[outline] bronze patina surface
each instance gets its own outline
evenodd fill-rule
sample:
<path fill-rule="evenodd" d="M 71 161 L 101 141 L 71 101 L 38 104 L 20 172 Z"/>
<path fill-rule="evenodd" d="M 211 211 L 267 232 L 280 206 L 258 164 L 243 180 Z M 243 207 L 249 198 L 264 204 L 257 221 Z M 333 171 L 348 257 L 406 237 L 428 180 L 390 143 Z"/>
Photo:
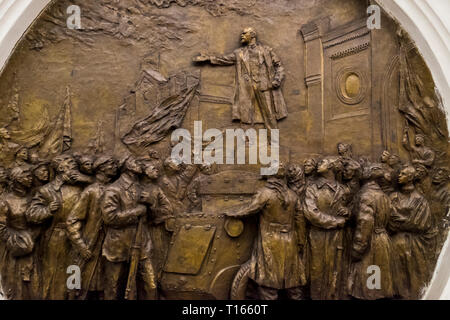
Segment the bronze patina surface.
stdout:
<path fill-rule="evenodd" d="M 381 11 L 380 28 L 369 29 L 367 9 L 373 0 L 126 0 L 116 1 L 54 0 L 23 37 L 0 76 L 0 291 L 5 299 L 129 299 L 419 299 L 430 280 L 449 228 L 450 184 L 448 129 L 442 102 L 429 71 L 411 39 L 392 18 Z M 237 138 L 245 155 L 242 161 L 214 163 L 201 158 L 210 149 L 212 140 L 225 144 L 230 130 L 269 130 L 269 152 L 280 152 L 275 173 L 261 176 L 262 160 L 251 163 L 252 136 Z M 192 158 L 200 157 L 200 162 L 179 162 L 171 153 L 179 141 L 171 137 L 176 129 L 186 129 L 192 134 Z M 68 6 L 79 6 L 81 28 L 68 28 Z M 197 123 L 205 133 L 196 141 Z M 216 148 L 208 154 L 222 156 Z"/>

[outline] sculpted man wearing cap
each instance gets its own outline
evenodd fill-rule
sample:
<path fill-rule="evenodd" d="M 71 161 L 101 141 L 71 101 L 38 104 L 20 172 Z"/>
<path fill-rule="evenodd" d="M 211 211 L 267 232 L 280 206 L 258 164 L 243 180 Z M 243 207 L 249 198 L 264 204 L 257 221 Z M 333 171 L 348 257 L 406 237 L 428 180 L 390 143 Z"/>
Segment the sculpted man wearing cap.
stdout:
<path fill-rule="evenodd" d="M 36 189 L 46 184 L 50 181 L 51 176 L 50 171 L 50 162 L 48 161 L 38 161 L 40 162 L 36 163 L 32 169 L 34 180 L 34 188 Z"/>
<path fill-rule="evenodd" d="M 106 229 L 106 235 L 101 252 L 105 258 L 105 300 L 111 300 L 124 299 L 133 247 L 139 247 L 138 265 L 136 287 L 137 299 L 147 300 L 156 299 L 156 283 L 154 270 L 150 259 L 151 241 L 147 226 L 147 207 L 140 203 L 142 189 L 139 183 L 139 177 L 143 175 L 143 165 L 131 155 L 123 159 L 121 164 L 122 174 L 119 179 L 105 189 L 104 195 L 101 205 L 102 216 Z M 135 243 L 139 229 L 142 229 L 139 243 Z"/>
<path fill-rule="evenodd" d="M 214 65 L 219 65 L 223 66 L 236 65 L 236 86 L 232 114 L 233 120 L 239 120 L 243 123 L 252 125 L 256 123 L 263 123 L 267 129 L 277 129 L 277 121 L 287 117 L 288 112 L 284 98 L 281 89 L 282 82 L 285 76 L 284 69 L 280 60 L 273 50 L 273 49 L 257 42 L 257 32 L 252 28 L 249 27 L 244 29 L 241 35 L 241 43 L 243 47 L 236 50 L 232 53 L 221 56 L 217 56 L 202 54 L 193 58 L 194 62 L 208 62 Z"/>
<path fill-rule="evenodd" d="M 80 198 L 67 217 L 67 227 L 68 235 L 73 247 L 77 254 L 77 265 L 82 266 L 82 286 L 78 296 L 82 299 L 87 298 L 101 298 L 103 291 L 103 287 L 101 269 L 101 252 L 102 246 L 105 236 L 105 232 L 102 221 L 101 202 L 106 187 L 116 176 L 118 172 L 118 165 L 115 159 L 110 156 L 100 156 L 93 164 L 92 170 L 96 172 L 96 182 L 87 187 L 81 194 Z"/>
<path fill-rule="evenodd" d="M 146 205 L 148 209 L 150 234 L 151 234 L 153 255 L 152 262 L 153 262 L 158 275 L 161 273 L 169 249 L 169 245 L 171 234 L 166 228 L 166 223 L 168 223 L 169 219 L 173 219 L 173 209 L 169 200 L 162 190 L 157 184 L 158 179 L 160 175 L 160 162 L 146 158 L 142 161 L 144 168 L 145 177 L 143 181 L 143 190 L 141 194 L 140 202 Z"/>

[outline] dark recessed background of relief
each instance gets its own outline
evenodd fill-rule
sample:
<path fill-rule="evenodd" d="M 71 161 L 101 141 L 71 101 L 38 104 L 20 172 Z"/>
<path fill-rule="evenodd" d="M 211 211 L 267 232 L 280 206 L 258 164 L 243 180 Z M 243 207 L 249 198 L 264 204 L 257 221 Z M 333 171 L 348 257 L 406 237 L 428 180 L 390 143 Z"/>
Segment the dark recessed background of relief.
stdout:
<path fill-rule="evenodd" d="M 162 159 L 170 155 L 170 131 L 178 126 L 193 131 L 194 121 L 202 120 L 204 131 L 209 128 L 223 129 L 240 127 L 240 123 L 232 120 L 232 106 L 236 82 L 236 67 L 193 63 L 191 59 L 202 51 L 217 55 L 232 52 L 240 46 L 239 35 L 245 27 L 252 27 L 257 31 L 258 41 L 274 50 L 284 67 L 285 77 L 281 87 L 288 111 L 287 117 L 277 122 L 280 133 L 280 157 L 282 161 L 301 165 L 305 159 L 337 154 L 336 145 L 341 142 L 353 145 L 353 158 L 377 162 L 384 149 L 399 157 L 404 164 L 418 157 L 403 146 L 405 127 L 412 143 L 417 134 L 424 134 L 426 146 L 435 154 L 434 163 L 426 165 L 427 175 L 418 182 L 417 186 L 430 205 L 433 216 L 433 224 L 439 234 L 430 256 L 433 263 L 426 268 L 431 275 L 446 230 L 443 218 L 450 198 L 448 188 L 432 184 L 432 178 L 437 169 L 448 166 L 448 132 L 445 114 L 430 72 L 413 43 L 405 33 L 399 34 L 397 23 L 382 12 L 381 30 L 368 30 L 366 26 L 368 0 L 250 0 L 173 0 L 69 1 L 61 0 L 52 2 L 23 37 L 0 76 L 0 128 L 6 127 L 12 139 L 2 141 L 1 159 L 4 166 L 14 166 L 14 151 L 23 145 L 41 156 L 52 156 L 48 146 L 59 120 L 65 124 L 61 139 L 66 135 L 64 150 L 80 153 L 109 153 L 119 157 L 128 152 L 141 156 L 156 149 Z M 212 211 L 248 201 L 255 190 L 239 190 L 235 169 L 251 175 L 259 172 L 259 165 L 218 165 L 216 175 L 208 185 L 217 184 L 217 192 L 200 190 L 204 210 Z M 224 264 L 242 265 L 249 256 L 255 230 L 250 230 L 241 241 L 246 248 Z M 68 5 L 80 5 L 82 30 L 70 30 L 66 24 Z M 231 269 L 215 292 L 199 293 L 225 299 L 237 269 Z M 173 287 L 180 275 L 174 271 L 175 276 L 161 275 L 167 291 L 176 292 L 182 289 Z M 177 210 L 184 212 L 194 208 L 185 193 Z M 163 113 L 172 125 L 161 128 L 153 115 Z M 141 119 L 152 128 L 144 138 L 133 140 L 142 133 L 139 126 Z M 202 174 L 194 171 L 186 185 L 187 190 L 194 181 Z M 224 221 L 207 222 L 222 230 Z M 185 288 L 189 292 L 197 292 L 189 281 Z M 205 286 L 214 280 L 206 277 L 203 281 Z M 206 263 L 200 267 L 218 271 Z M 413 274 L 422 271 L 406 270 Z M 222 185 L 228 193 L 221 192 Z M 3 146 L 11 142 L 11 148 Z"/>

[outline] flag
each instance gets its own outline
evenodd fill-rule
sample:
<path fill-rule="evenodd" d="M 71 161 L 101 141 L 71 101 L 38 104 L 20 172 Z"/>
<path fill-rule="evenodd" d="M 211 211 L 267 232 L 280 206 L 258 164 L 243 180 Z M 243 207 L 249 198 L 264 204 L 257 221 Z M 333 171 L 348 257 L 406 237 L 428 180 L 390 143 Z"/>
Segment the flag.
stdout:
<path fill-rule="evenodd" d="M 64 103 L 60 111 L 53 127 L 43 141 L 40 146 L 39 155 L 44 158 L 48 158 L 62 153 L 70 149 L 72 142 L 72 107 L 71 96 L 69 86 L 66 90 L 66 95 Z"/>
<path fill-rule="evenodd" d="M 199 81 L 197 78 L 194 83 L 190 83 L 188 86 L 164 100 L 156 107 L 152 110 L 150 115 L 136 123 L 128 133 L 123 136 L 122 141 L 126 146 L 147 147 L 152 144 L 160 141 L 166 137 L 172 129 L 176 129 L 180 127 L 190 104 L 197 92 L 197 89 L 199 85 Z"/>

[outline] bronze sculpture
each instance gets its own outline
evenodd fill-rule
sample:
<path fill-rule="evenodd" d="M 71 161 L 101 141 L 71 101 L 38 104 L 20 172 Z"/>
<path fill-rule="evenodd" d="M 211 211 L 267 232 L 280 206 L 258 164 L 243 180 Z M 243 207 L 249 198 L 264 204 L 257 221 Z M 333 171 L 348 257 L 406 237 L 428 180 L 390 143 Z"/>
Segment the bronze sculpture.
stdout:
<path fill-rule="evenodd" d="M 0 204 L 0 235 L 5 247 L 5 251 L 2 256 L 1 269 L 2 276 L 0 280 L 6 299 L 35 299 L 37 296 L 39 276 L 37 273 L 36 262 L 37 257 L 34 253 L 36 249 L 35 238 L 36 238 L 35 231 L 27 224 L 26 213 L 31 199 L 28 193 L 32 186 L 33 181 L 30 168 L 26 167 L 17 167 L 13 169 L 10 175 L 12 184 L 10 193 L 4 195 Z"/>
<path fill-rule="evenodd" d="M 103 242 L 105 238 L 105 228 L 102 221 L 101 201 L 106 187 L 117 175 L 118 170 L 116 161 L 110 156 L 101 156 L 92 164 L 92 170 L 96 170 L 96 182 L 86 187 L 81 194 L 77 202 L 68 215 L 66 220 L 67 228 L 67 233 L 73 247 L 77 253 L 77 258 L 76 265 L 80 266 L 82 270 L 82 291 L 77 294 L 86 298 L 90 295 L 100 294 L 104 291 L 103 287 L 101 251 Z"/>
<path fill-rule="evenodd" d="M 410 38 L 383 12 L 383 29 L 367 29 L 366 0 L 297 0 L 287 5 L 282 0 L 259 2 L 251 7 L 246 0 L 224 1 L 79 1 L 85 30 L 68 30 L 65 17 L 68 0 L 55 0 L 32 26 L 0 75 L 0 208 L 0 289 L 8 299 L 274 299 L 286 297 L 294 299 L 418 299 L 429 282 L 449 229 L 450 190 L 448 132 L 441 100 L 428 69 Z M 217 145 L 233 139 L 235 158 L 244 150 L 244 164 L 210 163 L 205 151 L 221 155 Z M 278 129 L 280 140 L 259 148 L 258 163 L 250 163 L 253 132 L 261 144 L 262 129 Z M 263 151 L 279 156 L 278 172 L 260 177 Z M 366 286 L 373 266 L 381 271 L 381 289 Z M 79 267 L 80 288 L 68 288 L 68 269 Z M 186 142 L 186 155 L 193 163 L 172 155 L 176 143 Z M 187 130 L 193 139 L 174 140 L 175 130 Z M 232 52 L 224 56 L 195 52 Z M 205 132 L 196 133 L 196 124 L 201 121 Z M 29 77 L 29 70 L 49 70 Z M 236 49 L 235 36 L 240 32 L 240 48 Z"/>
<path fill-rule="evenodd" d="M 54 157 L 53 164 L 56 174 L 55 179 L 37 190 L 26 212 L 27 221 L 33 225 L 41 226 L 42 228 L 38 246 L 36 248 L 42 256 L 42 265 L 40 266 L 42 274 L 42 293 L 38 296 L 44 299 L 65 299 L 69 296 L 66 286 L 66 269 L 70 261 L 70 243 L 66 233 L 66 221 L 67 217 L 79 199 L 81 189 L 79 182 L 81 175 L 78 171 L 77 165 L 73 157 L 65 155 Z"/>
<path fill-rule="evenodd" d="M 382 190 L 377 182 L 384 174 L 382 166 L 378 164 L 373 164 L 365 168 L 364 178 L 366 182 L 362 188 L 358 197 L 359 201 L 356 212 L 356 225 L 352 242 L 351 254 L 352 262 L 350 266 L 349 285 L 349 294 L 355 298 L 372 300 L 377 299 L 390 298 L 394 297 L 395 293 L 393 283 L 393 252 L 391 241 L 387 229 L 390 218 L 391 203 L 389 197 Z M 374 265 L 379 267 L 382 271 L 380 283 L 380 287 L 375 290 L 368 288 L 365 275 L 369 267 Z"/>
<path fill-rule="evenodd" d="M 105 299 L 112 300 L 124 298 L 128 276 L 126 271 L 132 254 L 131 248 L 138 232 L 138 226 L 142 227 L 142 234 L 139 245 L 140 249 L 138 253 L 138 266 L 141 288 L 135 283 L 134 291 L 139 290 L 141 294 L 131 293 L 140 298 L 151 299 L 156 299 L 156 288 L 155 275 L 149 255 L 151 247 L 151 239 L 148 233 L 147 218 L 147 207 L 139 203 L 142 191 L 138 178 L 143 172 L 142 165 L 131 155 L 122 160 L 122 173 L 119 179 L 105 189 L 101 207 L 103 220 L 107 228 L 102 250 L 102 254 L 106 258 L 105 267 Z"/>
<path fill-rule="evenodd" d="M 347 251 L 345 247 L 345 237 L 344 226 L 350 215 L 350 211 L 346 206 L 345 201 L 345 197 L 348 190 L 336 180 L 336 175 L 342 168 L 342 163 L 338 157 L 327 157 L 319 162 L 317 166 L 317 172 L 319 176 L 316 181 L 311 182 L 306 189 L 304 212 L 305 218 L 310 222 L 310 227 L 307 244 L 307 261 L 311 295 L 311 299 L 338 299 L 343 298 L 343 283 L 348 266 L 346 257 Z M 326 251 L 330 253 L 325 257 L 322 257 L 320 253 Z"/>
<path fill-rule="evenodd" d="M 189 205 L 187 210 L 190 212 L 196 212 L 194 211 L 202 212 L 202 206 L 201 197 L 199 193 L 201 185 L 205 182 L 205 177 L 216 173 L 216 165 L 208 163 L 204 163 L 199 168 L 200 172 L 198 176 L 191 182 L 187 191 L 186 196 L 189 201 Z"/>
<path fill-rule="evenodd" d="M 291 164 L 287 169 L 287 174 L 286 172 L 288 186 L 292 190 L 297 194 L 300 199 L 303 199 L 305 190 L 306 188 L 306 179 L 304 170 L 302 166 L 301 165 Z"/>
<path fill-rule="evenodd" d="M 11 163 L 15 157 L 15 153 L 19 147 L 19 145 L 15 143 L 11 142 L 11 136 L 7 128 L 0 128 L 0 149 L 1 153 L 0 157 L 4 163 Z"/>
<path fill-rule="evenodd" d="M 161 187 L 163 191 L 170 201 L 174 212 L 176 214 L 183 212 L 186 208 L 186 205 L 183 200 L 185 199 L 186 193 L 188 186 L 196 172 L 196 167 L 192 165 L 188 167 L 181 163 L 179 163 L 170 157 L 169 157 L 163 162 L 164 170 L 165 174 L 161 177 Z"/>
<path fill-rule="evenodd" d="M 304 265 L 301 255 L 304 248 L 305 234 L 305 222 L 301 210 L 301 206 L 298 195 L 287 187 L 286 176 L 286 169 L 284 164 L 280 164 L 278 172 L 275 176 L 268 178 L 265 187 L 259 190 L 248 206 L 226 214 L 232 217 L 244 217 L 259 213 L 259 228 L 250 262 L 250 276 L 258 285 L 258 295 L 261 300 L 277 300 L 280 290 L 286 290 L 287 296 L 291 299 L 299 300 L 303 299 L 303 292 L 301 287 L 306 284 Z"/>
<path fill-rule="evenodd" d="M 386 194 L 389 194 L 394 191 L 396 184 L 397 175 L 394 168 L 392 166 L 390 162 L 390 160 L 392 156 L 390 152 L 386 150 L 385 149 L 380 157 L 380 160 L 384 173 L 382 177 L 380 177 L 379 182 L 378 182 L 380 186 Z"/>
<path fill-rule="evenodd" d="M 0 196 L 4 192 L 7 186 L 8 180 L 8 175 L 7 171 L 4 167 L 0 167 Z"/>
<path fill-rule="evenodd" d="M 41 161 L 36 164 L 33 165 L 33 175 L 35 179 L 34 180 L 34 185 L 37 189 L 38 188 L 46 184 L 50 181 L 51 176 L 50 167 L 50 163 L 47 161 Z"/>
<path fill-rule="evenodd" d="M 414 144 L 411 143 L 409 139 L 409 135 L 407 130 L 405 130 L 404 135 L 404 139 L 403 141 L 405 149 L 412 152 L 413 156 L 412 160 L 413 164 L 421 164 L 430 168 L 433 164 L 435 159 L 435 154 L 433 150 L 425 145 L 424 137 L 421 133 L 416 135 Z"/>
<path fill-rule="evenodd" d="M 145 159 L 144 164 L 144 170 L 146 179 L 143 183 L 143 188 L 141 195 L 140 202 L 144 204 L 148 207 L 149 215 L 151 218 L 150 234 L 153 246 L 153 264 L 156 269 L 156 274 L 160 276 L 167 254 L 171 235 L 166 229 L 166 225 L 173 217 L 173 209 L 171 203 L 158 185 L 157 183 L 160 173 L 159 162 L 150 159 Z"/>
<path fill-rule="evenodd" d="M 420 294 L 421 286 L 420 284 L 426 282 L 428 277 L 430 277 L 429 256 L 428 252 L 432 249 L 433 241 L 436 232 L 433 227 L 431 213 L 428 201 L 415 188 L 413 183 L 415 174 L 415 169 L 411 166 L 406 166 L 400 173 L 398 180 L 402 190 L 391 194 L 392 209 L 389 227 L 394 233 L 392 237 L 393 250 L 396 254 L 394 263 L 395 267 L 393 281 L 398 294 L 403 298 L 410 299 L 418 298 Z"/>
<path fill-rule="evenodd" d="M 434 173 L 432 177 L 433 188 L 432 192 L 431 209 L 432 215 L 436 225 L 438 225 L 441 242 L 445 237 L 447 232 L 445 228 L 449 225 L 450 195 L 450 177 L 449 170 L 441 167 L 437 169 Z M 444 224 L 438 223 L 444 219 L 445 223 Z"/>
<path fill-rule="evenodd" d="M 239 120 L 244 124 L 254 125 L 256 123 L 263 123 L 267 129 L 274 129 L 278 128 L 277 121 L 287 117 L 287 109 L 283 95 L 281 91 L 281 85 L 285 76 L 284 69 L 279 58 L 270 47 L 264 46 L 257 42 L 257 35 L 255 29 L 249 27 L 244 29 L 241 35 L 241 43 L 245 46 L 230 54 L 222 56 L 213 56 L 202 54 L 194 58 L 194 62 L 208 62 L 215 65 L 222 65 L 224 66 L 236 64 L 237 76 L 236 74 L 237 82 L 235 92 L 233 108 L 233 120 Z"/>

